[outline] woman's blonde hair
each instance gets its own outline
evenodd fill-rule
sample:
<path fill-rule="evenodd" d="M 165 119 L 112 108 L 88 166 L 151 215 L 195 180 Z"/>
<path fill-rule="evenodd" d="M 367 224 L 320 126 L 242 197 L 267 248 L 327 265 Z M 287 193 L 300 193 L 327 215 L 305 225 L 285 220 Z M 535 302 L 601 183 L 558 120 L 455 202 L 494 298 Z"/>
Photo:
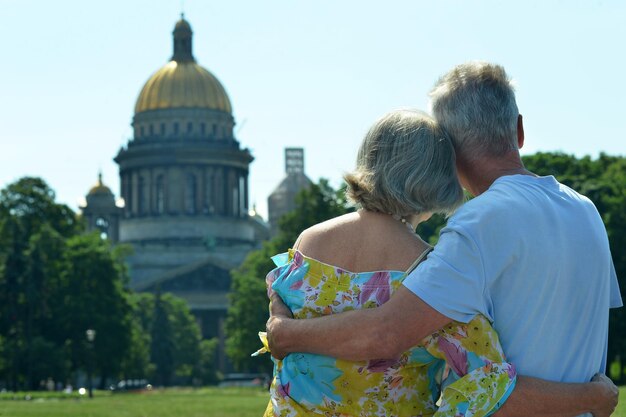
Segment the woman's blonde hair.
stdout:
<path fill-rule="evenodd" d="M 356 170 L 344 176 L 347 186 L 346 194 L 349 200 L 365 210 L 404 216 L 432 212 L 451 214 L 463 201 L 463 192 L 456 174 L 454 149 L 449 137 L 430 116 L 423 112 L 411 110 L 398 110 L 387 114 L 377 121 L 365 136 L 358 152 Z"/>

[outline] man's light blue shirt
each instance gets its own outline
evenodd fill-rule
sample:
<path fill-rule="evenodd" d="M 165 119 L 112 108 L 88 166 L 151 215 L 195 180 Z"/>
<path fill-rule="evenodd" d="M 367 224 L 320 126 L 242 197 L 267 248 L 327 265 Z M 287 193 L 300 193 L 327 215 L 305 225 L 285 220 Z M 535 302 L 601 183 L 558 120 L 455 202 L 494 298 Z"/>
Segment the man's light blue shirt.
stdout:
<path fill-rule="evenodd" d="M 604 225 L 594 205 L 590 200 L 556 181 L 554 177 L 538 177 L 515 175 L 498 178 L 487 191 L 464 205 L 449 219 L 434 250 L 422 264 L 404 280 L 404 285 L 428 304 L 451 319 L 467 322 L 477 314 L 483 314 L 493 322 L 509 361 L 515 364 L 519 373 L 551 380 L 569 382 L 587 382 L 596 372 L 605 372 L 609 308 L 622 306 L 622 302 Z"/>

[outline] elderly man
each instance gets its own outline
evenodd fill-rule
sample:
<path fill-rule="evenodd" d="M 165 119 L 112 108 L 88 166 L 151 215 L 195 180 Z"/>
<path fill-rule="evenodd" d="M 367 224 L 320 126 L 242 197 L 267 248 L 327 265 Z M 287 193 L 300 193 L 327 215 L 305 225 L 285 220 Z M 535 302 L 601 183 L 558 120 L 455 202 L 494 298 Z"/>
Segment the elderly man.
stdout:
<path fill-rule="evenodd" d="M 457 66 L 439 80 L 431 94 L 433 115 L 450 134 L 455 145 L 459 178 L 463 186 L 476 197 L 461 208 L 450 218 L 435 249 L 421 265 L 405 279 L 403 287 L 381 308 L 356 311 L 308 320 L 292 320 L 279 299 L 273 300 L 272 314 L 267 325 L 272 354 L 279 358 L 291 352 L 310 352 L 352 360 L 394 357 L 452 320 L 468 322 L 478 313 L 488 317 L 497 331 L 509 360 L 516 365 L 519 373 L 553 381 L 576 383 L 589 381 L 594 374 L 605 371 L 609 308 L 622 306 L 605 228 L 595 207 L 590 200 L 556 181 L 554 177 L 539 177 L 525 169 L 518 150 L 524 145 L 524 130 L 511 83 L 502 67 L 482 62 L 473 62 Z M 531 378 L 520 378 L 517 387 L 498 415 L 576 415 L 592 411 L 596 416 L 610 414 L 617 400 L 617 393 L 610 383 L 572 384 L 555 384 Z"/>

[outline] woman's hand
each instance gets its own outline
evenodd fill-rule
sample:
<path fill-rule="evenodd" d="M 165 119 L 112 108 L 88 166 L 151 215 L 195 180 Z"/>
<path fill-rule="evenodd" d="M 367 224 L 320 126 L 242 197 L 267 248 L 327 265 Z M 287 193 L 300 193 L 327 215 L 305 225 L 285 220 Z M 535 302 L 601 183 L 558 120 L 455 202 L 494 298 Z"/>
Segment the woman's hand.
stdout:
<path fill-rule="evenodd" d="M 280 297 L 275 292 L 271 294 L 270 303 L 270 316 L 266 324 L 266 331 L 271 354 L 274 358 L 281 360 L 289 353 L 281 349 L 279 334 L 280 321 L 286 319 L 292 319 L 293 315 L 289 308 L 284 303 Z"/>

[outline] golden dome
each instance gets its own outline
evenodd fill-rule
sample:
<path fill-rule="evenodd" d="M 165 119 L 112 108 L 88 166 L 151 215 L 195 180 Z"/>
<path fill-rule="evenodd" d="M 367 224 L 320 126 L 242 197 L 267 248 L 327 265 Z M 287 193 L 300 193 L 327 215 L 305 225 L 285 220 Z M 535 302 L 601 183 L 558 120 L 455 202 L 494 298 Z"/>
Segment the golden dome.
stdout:
<path fill-rule="evenodd" d="M 188 22 L 182 17 L 176 24 L 173 32 L 174 52 L 171 61 L 153 74 L 144 86 L 136 102 L 135 113 L 152 110 L 171 108 L 203 108 L 232 113 L 230 101 L 223 87 L 217 78 L 204 68 L 196 63 L 192 53 L 192 30 Z"/>
<path fill-rule="evenodd" d="M 99 195 L 113 195 L 113 194 L 110 188 L 103 184 L 102 179 L 102 175 L 103 174 L 99 173 L 98 178 L 98 182 L 89 190 L 88 195 L 88 196 Z"/>
<path fill-rule="evenodd" d="M 232 113 L 231 103 L 223 87 L 214 75 L 193 61 L 179 62 L 172 60 L 152 75 L 143 88 L 136 102 L 135 113 L 151 110 L 168 108 L 195 107 L 205 108 Z"/>

